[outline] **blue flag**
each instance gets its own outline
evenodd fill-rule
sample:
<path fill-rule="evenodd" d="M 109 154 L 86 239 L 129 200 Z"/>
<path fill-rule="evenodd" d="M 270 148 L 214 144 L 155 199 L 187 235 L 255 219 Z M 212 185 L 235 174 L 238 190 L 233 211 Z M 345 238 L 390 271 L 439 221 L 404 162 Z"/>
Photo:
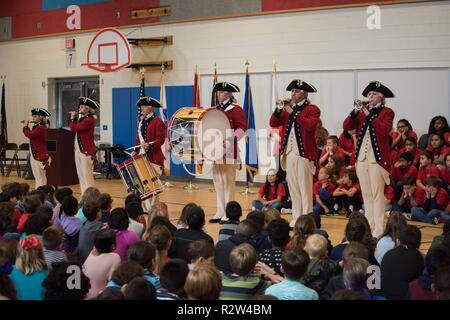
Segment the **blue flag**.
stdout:
<path fill-rule="evenodd" d="M 250 75 L 247 68 L 246 74 L 245 89 L 244 103 L 243 107 L 247 123 L 246 146 L 246 171 L 247 183 L 253 183 L 254 177 L 258 172 L 258 167 L 257 138 L 255 125 L 255 121 L 250 83 Z"/>

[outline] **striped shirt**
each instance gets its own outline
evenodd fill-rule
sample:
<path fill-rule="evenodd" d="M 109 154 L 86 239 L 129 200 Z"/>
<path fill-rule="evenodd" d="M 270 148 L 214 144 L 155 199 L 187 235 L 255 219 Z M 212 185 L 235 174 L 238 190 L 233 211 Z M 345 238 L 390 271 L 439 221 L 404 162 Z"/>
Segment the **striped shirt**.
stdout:
<path fill-rule="evenodd" d="M 45 260 L 47 264 L 48 270 L 50 272 L 52 268 L 52 264 L 56 262 L 58 262 L 67 261 L 67 257 L 65 253 L 66 252 L 55 250 L 48 250 L 44 248 L 43 251 Z"/>
<path fill-rule="evenodd" d="M 144 278 L 150 282 L 154 286 L 155 290 L 159 290 L 161 287 L 160 285 L 160 281 L 159 277 L 152 272 L 147 269 L 144 269 Z"/>
<path fill-rule="evenodd" d="M 229 220 L 229 221 L 225 223 L 220 226 L 219 234 L 219 238 L 218 241 L 221 241 L 226 240 L 235 234 L 235 231 L 239 223 L 239 221 L 237 220 Z"/>
<path fill-rule="evenodd" d="M 222 290 L 220 296 L 220 300 L 247 300 L 251 298 L 256 295 L 260 295 L 264 294 L 265 290 L 271 285 L 271 283 L 260 278 L 259 276 L 252 274 L 244 276 L 239 276 L 229 275 L 223 274 L 222 283 Z"/>

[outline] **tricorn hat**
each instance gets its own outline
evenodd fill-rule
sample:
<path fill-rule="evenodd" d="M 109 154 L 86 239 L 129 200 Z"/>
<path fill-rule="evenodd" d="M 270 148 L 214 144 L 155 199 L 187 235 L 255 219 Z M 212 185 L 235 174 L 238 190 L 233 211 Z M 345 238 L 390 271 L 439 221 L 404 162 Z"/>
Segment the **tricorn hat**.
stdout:
<path fill-rule="evenodd" d="M 393 98 L 394 96 L 393 92 L 387 87 L 382 84 L 378 81 L 371 81 L 364 90 L 362 94 L 365 97 L 367 97 L 368 93 L 371 91 L 379 92 L 380 93 L 386 98 Z"/>
<path fill-rule="evenodd" d="M 312 85 L 305 82 L 306 81 L 298 80 L 294 80 L 287 86 L 286 91 L 290 91 L 293 89 L 297 89 L 302 90 L 308 92 L 317 92 L 316 88 Z"/>
<path fill-rule="evenodd" d="M 35 108 L 31 110 L 32 115 L 37 115 L 45 117 L 50 117 L 51 115 L 48 110 L 47 110 L 43 108 Z"/>
<path fill-rule="evenodd" d="M 99 109 L 99 104 L 93 100 L 89 98 L 85 97 L 80 97 L 79 100 L 79 105 L 84 105 L 89 107 L 95 110 Z"/>
<path fill-rule="evenodd" d="M 240 91 L 239 87 L 232 83 L 228 82 L 219 82 L 217 83 L 216 83 L 213 89 L 213 92 L 221 91 L 232 92 L 240 92 Z"/>
<path fill-rule="evenodd" d="M 151 97 L 142 97 L 136 102 L 137 107 L 146 106 L 151 106 L 155 108 L 162 108 L 162 107 L 161 103 L 157 100 Z"/>

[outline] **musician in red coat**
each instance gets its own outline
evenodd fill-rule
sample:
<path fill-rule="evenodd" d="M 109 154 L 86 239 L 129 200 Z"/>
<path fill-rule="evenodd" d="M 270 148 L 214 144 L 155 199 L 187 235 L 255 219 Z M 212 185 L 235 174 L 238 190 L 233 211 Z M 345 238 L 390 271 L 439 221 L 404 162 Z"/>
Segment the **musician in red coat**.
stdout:
<path fill-rule="evenodd" d="M 136 140 L 136 147 L 131 155 L 142 154 L 146 154 L 148 157 L 150 162 L 156 164 L 159 168 L 159 174 L 161 175 L 164 168 L 164 163 L 165 157 L 163 153 L 162 148 L 166 138 L 166 129 L 163 122 L 155 113 L 155 108 L 160 108 L 162 107 L 159 101 L 150 97 L 142 97 L 137 101 L 137 106 L 141 108 L 141 118 L 138 125 Z"/>
<path fill-rule="evenodd" d="M 239 169 L 240 159 L 238 145 L 238 141 L 244 136 L 247 129 L 247 125 L 245 115 L 242 107 L 236 104 L 234 99 L 233 92 L 239 92 L 239 88 L 234 84 L 226 82 L 220 82 L 214 86 L 213 91 L 217 93 L 219 104 L 218 108 L 222 109 L 230 120 L 233 132 L 224 144 L 225 150 L 225 154 L 224 161 L 220 162 L 215 162 L 212 169 L 214 186 L 216 190 L 217 200 L 217 211 L 213 218 L 208 221 L 211 223 L 219 223 L 225 220 L 226 213 L 225 211 L 227 203 L 234 200 L 235 190 L 235 185 L 236 169 Z"/>
<path fill-rule="evenodd" d="M 30 139 L 30 144 L 29 142 L 31 156 L 30 159 L 30 163 L 35 180 L 35 190 L 40 186 L 47 184 L 46 170 L 47 170 L 51 161 L 48 152 L 46 143 L 47 139 L 48 118 L 52 115 L 44 108 L 35 108 L 31 110 L 32 116 L 32 123 L 34 123 L 33 127 L 30 129 L 28 120 L 24 120 L 23 134 Z"/>
<path fill-rule="evenodd" d="M 292 202 L 292 209 L 293 219 L 290 224 L 293 228 L 298 217 L 312 212 L 313 202 L 313 196 L 312 192 L 313 182 L 313 176 L 315 172 L 315 163 L 318 151 L 316 143 L 316 129 L 320 119 L 320 109 L 315 105 L 310 103 L 307 98 L 310 92 L 317 92 L 315 87 L 301 80 L 293 80 L 285 90 L 291 91 L 291 105 L 285 106 L 280 104 L 271 117 L 270 122 L 270 127 L 281 127 L 281 136 L 282 140 L 281 151 L 281 166 L 286 172 L 286 178 Z"/>
<path fill-rule="evenodd" d="M 385 106 L 385 98 L 390 98 L 395 96 L 390 89 L 385 86 L 378 81 L 370 82 L 363 92 L 363 96 L 367 97 L 368 101 L 367 105 L 362 107 L 357 106 L 345 120 L 343 126 L 345 130 L 357 129 L 358 135 L 357 146 L 355 156 L 356 162 L 355 167 L 360 182 L 364 205 L 365 213 L 368 220 L 374 237 L 379 237 L 384 231 L 385 204 L 384 191 L 385 185 L 390 185 L 390 180 L 389 173 L 391 170 L 389 135 L 392 128 L 394 116 L 394 111 L 390 108 Z"/>
<path fill-rule="evenodd" d="M 76 169 L 80 184 L 81 193 L 83 194 L 86 189 L 95 186 L 93 174 L 93 169 L 97 150 L 94 141 L 94 133 L 96 122 L 95 112 L 99 107 L 98 103 L 91 99 L 84 97 L 79 97 L 79 107 L 78 116 L 76 111 L 70 112 L 69 126 L 71 131 L 75 132 L 74 148 Z"/>

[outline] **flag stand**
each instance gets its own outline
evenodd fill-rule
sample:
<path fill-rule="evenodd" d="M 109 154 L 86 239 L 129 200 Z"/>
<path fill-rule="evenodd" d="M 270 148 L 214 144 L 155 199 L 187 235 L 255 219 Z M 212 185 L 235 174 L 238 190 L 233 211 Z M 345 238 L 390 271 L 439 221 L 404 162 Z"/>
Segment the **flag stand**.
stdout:
<path fill-rule="evenodd" d="M 250 189 L 249 184 L 250 183 L 246 182 L 246 186 L 241 193 L 241 194 L 245 195 L 246 194 L 255 194 L 256 192 Z"/>

